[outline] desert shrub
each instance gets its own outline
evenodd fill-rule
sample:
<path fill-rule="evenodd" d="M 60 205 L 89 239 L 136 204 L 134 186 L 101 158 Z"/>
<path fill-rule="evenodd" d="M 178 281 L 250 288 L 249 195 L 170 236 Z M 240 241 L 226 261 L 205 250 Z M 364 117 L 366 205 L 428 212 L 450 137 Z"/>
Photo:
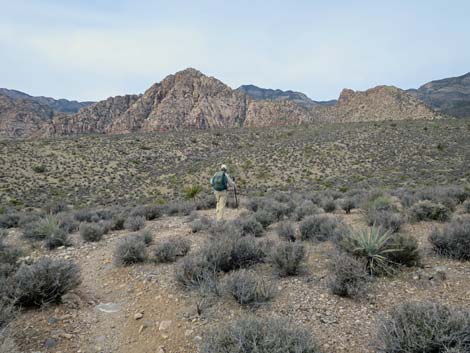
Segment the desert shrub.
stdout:
<path fill-rule="evenodd" d="M 274 295 L 274 287 L 267 281 L 253 272 L 245 270 L 239 270 L 230 275 L 226 283 L 225 289 L 239 304 L 246 305 L 258 305 L 266 302 L 272 299 Z"/>
<path fill-rule="evenodd" d="M 64 231 L 60 227 L 58 218 L 55 216 L 47 216 L 40 219 L 36 222 L 29 224 L 24 230 L 23 235 L 27 238 L 33 240 L 43 240 L 50 237 L 54 238 L 55 234 L 63 233 Z"/>
<path fill-rule="evenodd" d="M 1 343 L 2 331 L 13 319 L 14 318 L 15 310 L 14 306 L 11 300 L 7 299 L 9 298 L 0 297 L 0 345 Z M 2 283 L 2 279 L 0 279 L 0 284 L 5 285 L 6 285 L 6 283 Z"/>
<path fill-rule="evenodd" d="M 97 210 L 85 209 L 80 209 L 82 210 L 77 210 L 74 214 L 74 218 L 79 222 L 86 222 L 90 223 L 97 222 L 104 220 L 111 220 L 113 215 L 110 210 L 104 209 Z"/>
<path fill-rule="evenodd" d="M 153 220 L 158 218 L 161 217 L 162 213 L 161 207 L 157 205 L 140 205 L 142 206 L 137 206 L 135 207 L 131 210 L 129 215 L 133 217 L 143 217 L 147 220 Z"/>
<path fill-rule="evenodd" d="M 357 208 L 357 202 L 355 198 L 351 197 L 347 197 L 347 198 L 341 200 L 340 205 L 341 209 L 345 211 L 346 214 L 350 214 L 351 210 Z"/>
<path fill-rule="evenodd" d="M 394 232 L 399 232 L 400 228 L 403 223 L 403 220 L 400 214 L 390 211 L 384 211 L 370 210 L 367 214 L 367 224 L 370 226 L 375 225 L 383 227 L 383 228 L 392 230 Z"/>
<path fill-rule="evenodd" d="M 277 228 L 277 233 L 279 237 L 281 240 L 290 241 L 292 242 L 296 240 L 295 235 L 295 229 L 292 223 L 288 222 L 280 222 Z"/>
<path fill-rule="evenodd" d="M 133 235 L 134 237 L 141 240 L 146 246 L 150 245 L 153 241 L 153 237 L 152 233 L 148 230 L 143 230 L 139 232 L 137 232 L 134 234 Z"/>
<path fill-rule="evenodd" d="M 203 188 L 199 185 L 191 185 L 185 188 L 184 187 L 183 194 L 186 200 L 192 200 L 196 198 L 196 196 L 202 192 L 203 190 Z"/>
<path fill-rule="evenodd" d="M 264 232 L 264 228 L 262 224 L 257 220 L 256 215 L 254 216 L 243 217 L 235 221 L 236 226 L 240 227 L 242 236 L 251 236 L 258 237 L 262 236 Z"/>
<path fill-rule="evenodd" d="M 191 231 L 194 233 L 210 229 L 212 225 L 212 221 L 208 218 L 204 216 L 202 216 L 201 218 L 195 219 L 190 223 Z"/>
<path fill-rule="evenodd" d="M 333 273 L 328 282 L 328 285 L 332 293 L 344 297 L 354 297 L 358 296 L 364 292 L 366 285 L 369 280 L 365 262 L 343 253 L 337 256 L 334 261 Z"/>
<path fill-rule="evenodd" d="M 248 199 L 245 205 L 246 208 L 251 211 L 254 212 L 258 211 L 259 208 L 260 210 L 262 203 L 262 198 L 256 197 L 254 198 L 252 198 Z"/>
<path fill-rule="evenodd" d="M 335 238 L 340 236 L 340 233 L 344 227 L 344 224 L 337 218 L 328 216 L 328 215 L 321 214 L 309 217 L 300 223 L 300 231 L 301 239 L 304 240 L 322 241 L 331 240 L 335 240 Z"/>
<path fill-rule="evenodd" d="M 185 202 L 179 201 L 178 201 L 167 204 L 164 209 L 166 214 L 169 216 L 186 216 L 190 214 L 194 209 L 195 207 L 194 203 L 186 201 Z"/>
<path fill-rule="evenodd" d="M 463 310 L 459 310 L 442 304 L 426 302 L 410 302 L 398 306 L 391 310 L 389 317 L 385 319 L 378 331 L 377 338 L 377 351 L 383 353 L 396 353 L 400 352 L 413 353 L 433 352 L 438 353 L 442 353 L 455 351 L 466 352 L 470 352 L 470 312 Z"/>
<path fill-rule="evenodd" d="M 249 352 L 264 353 L 284 352 L 301 353 L 319 353 L 320 349 L 316 341 L 311 335 L 309 330 L 294 325 L 285 319 L 270 319 L 249 317 L 222 325 L 217 326 L 204 337 L 202 349 L 202 353 L 245 353 Z"/>
<path fill-rule="evenodd" d="M 265 230 L 269 225 L 270 225 L 275 222 L 276 218 L 274 214 L 269 211 L 264 209 L 260 209 L 254 213 L 254 217 L 256 221 L 260 223 Z"/>
<path fill-rule="evenodd" d="M 410 219 L 415 222 L 432 220 L 444 222 L 450 219 L 451 213 L 448 207 L 447 207 L 442 204 L 432 202 L 432 201 L 427 200 L 416 202 L 409 210 Z"/>
<path fill-rule="evenodd" d="M 117 212 L 113 214 L 112 218 L 110 221 L 111 226 L 111 230 L 117 231 L 115 230 L 121 230 L 125 229 L 124 225 L 127 218 L 127 216 L 125 212 L 121 211 L 122 212 Z"/>
<path fill-rule="evenodd" d="M 276 249 L 272 252 L 271 256 L 271 260 L 276 270 L 280 276 L 291 276 L 298 275 L 302 269 L 305 264 L 306 256 L 306 252 L 303 244 L 298 242 L 294 243 L 288 242 L 290 243 L 284 242 L 279 244 Z"/>
<path fill-rule="evenodd" d="M 187 239 L 180 237 L 176 237 L 163 241 L 157 245 L 154 251 L 154 261 L 158 263 L 165 263 L 172 262 L 176 261 L 178 257 L 184 256 L 189 252 L 191 244 Z"/>
<path fill-rule="evenodd" d="M 456 220 L 445 225 L 441 231 L 436 228 L 432 230 L 429 240 L 433 247 L 434 251 L 440 255 L 460 260 L 470 260 L 470 220 Z"/>
<path fill-rule="evenodd" d="M 101 224 L 99 223 L 88 223 L 82 222 L 79 227 L 79 231 L 81 236 L 84 241 L 89 242 L 97 242 L 101 240 L 106 231 L 105 227 Z"/>
<path fill-rule="evenodd" d="M 177 265 L 175 269 L 175 278 L 181 285 L 188 289 L 201 289 L 203 293 L 207 292 L 211 293 L 220 294 L 219 282 L 217 275 L 217 271 L 209 266 L 210 264 L 199 254 L 194 255 L 189 255 L 183 258 Z"/>
<path fill-rule="evenodd" d="M 212 209 L 216 207 L 216 200 L 213 194 L 209 194 L 200 197 L 195 200 L 195 209 L 198 210 L 203 210 Z"/>
<path fill-rule="evenodd" d="M 411 235 L 397 233 L 391 236 L 388 245 L 389 248 L 394 250 L 387 253 L 387 257 L 393 266 L 401 265 L 409 267 L 416 266 L 420 264 L 420 254 L 417 241 L 415 237 Z"/>
<path fill-rule="evenodd" d="M 48 235 L 45 239 L 44 244 L 46 248 L 50 250 L 62 246 L 68 246 L 71 244 L 69 238 L 68 233 L 64 230 L 60 228 L 58 230 Z"/>
<path fill-rule="evenodd" d="M 452 211 L 454 210 L 456 205 L 466 200 L 466 198 L 470 196 L 470 192 L 463 187 L 455 186 L 432 186 L 434 187 L 417 190 L 414 195 L 415 199 L 419 201 L 427 200 L 436 203 L 442 204 L 448 208 Z"/>
<path fill-rule="evenodd" d="M 18 258 L 20 257 L 21 253 L 17 248 L 7 244 L 5 243 L 6 232 L 2 232 L 0 229 L 0 265 L 6 264 L 14 266 L 17 262 Z"/>
<path fill-rule="evenodd" d="M 145 217 L 141 216 L 129 216 L 124 223 L 124 228 L 131 231 L 137 231 L 145 227 L 145 221 L 146 221 Z"/>
<path fill-rule="evenodd" d="M 403 265 L 410 266 L 419 262 L 419 255 L 417 242 L 415 238 L 399 234 L 394 234 L 389 228 L 388 230 L 381 227 L 372 226 L 372 227 L 355 232 L 343 238 L 339 244 L 342 249 L 351 254 L 366 261 L 366 266 L 369 273 L 373 275 L 389 275 L 394 273 L 398 265 Z"/>
<path fill-rule="evenodd" d="M 132 235 L 124 238 L 119 241 L 115 249 L 114 254 L 114 260 L 116 264 L 121 265 L 129 265 L 146 261 L 146 245 L 142 237 Z"/>
<path fill-rule="evenodd" d="M 34 165 L 32 168 L 33 171 L 37 173 L 42 173 L 46 172 L 46 167 L 43 165 Z"/>
<path fill-rule="evenodd" d="M 71 233 L 78 230 L 79 226 L 79 222 L 75 220 L 75 219 L 72 214 L 68 213 L 59 213 L 55 215 L 57 218 L 59 225 L 59 227 L 67 233 Z"/>
<path fill-rule="evenodd" d="M 16 304 L 23 306 L 41 306 L 47 303 L 59 301 L 62 295 L 75 288 L 81 283 L 80 272 L 79 267 L 71 261 L 59 260 L 54 260 L 47 258 L 43 258 L 31 265 L 22 264 L 13 277 L 14 285 L 14 296 Z"/>
<path fill-rule="evenodd" d="M 466 213 L 470 213 L 470 199 L 468 200 L 467 200 L 462 204 L 463 210 Z"/>
<path fill-rule="evenodd" d="M 320 208 L 314 204 L 311 200 L 305 200 L 297 207 L 296 207 L 293 213 L 293 218 L 298 221 L 302 220 L 306 217 L 316 214 L 320 213 L 322 212 Z"/>
<path fill-rule="evenodd" d="M 50 214 L 57 214 L 62 212 L 66 212 L 70 209 L 67 203 L 63 200 L 55 200 L 46 204 L 44 208 L 45 211 Z"/>
<path fill-rule="evenodd" d="M 18 223 L 20 219 L 20 215 L 16 212 L 7 212 L 9 213 L 1 214 L 0 217 L 0 228 L 13 228 L 18 226 Z"/>
<path fill-rule="evenodd" d="M 327 199 L 322 202 L 322 207 L 326 213 L 327 212 L 330 213 L 335 211 L 337 207 L 336 203 L 334 199 Z"/>

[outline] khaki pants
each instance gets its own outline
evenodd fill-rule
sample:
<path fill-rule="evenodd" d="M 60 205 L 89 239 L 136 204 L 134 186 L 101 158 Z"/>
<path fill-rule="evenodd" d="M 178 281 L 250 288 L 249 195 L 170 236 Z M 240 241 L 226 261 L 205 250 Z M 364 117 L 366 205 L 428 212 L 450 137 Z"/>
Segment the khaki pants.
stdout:
<path fill-rule="evenodd" d="M 227 191 L 225 190 L 223 191 L 215 191 L 216 203 L 217 201 L 216 210 L 216 219 L 219 221 L 223 219 L 223 215 L 227 202 Z"/>

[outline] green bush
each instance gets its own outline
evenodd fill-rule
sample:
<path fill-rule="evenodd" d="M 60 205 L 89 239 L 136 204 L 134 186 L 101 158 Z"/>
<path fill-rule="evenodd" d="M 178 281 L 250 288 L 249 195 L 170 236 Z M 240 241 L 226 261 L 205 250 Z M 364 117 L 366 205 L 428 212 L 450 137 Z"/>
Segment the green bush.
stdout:
<path fill-rule="evenodd" d="M 445 225 L 442 231 L 434 229 L 429 236 L 429 240 L 432 245 L 435 252 L 443 256 L 466 261 L 470 260 L 470 220 L 457 220 Z"/>
<path fill-rule="evenodd" d="M 383 228 L 374 226 L 353 233 L 343 238 L 339 245 L 343 248 L 342 249 L 358 258 L 364 259 L 366 262 L 366 267 L 369 273 L 375 275 L 393 274 L 394 263 L 390 259 L 390 254 L 400 250 L 392 246 L 392 238 L 393 234 L 391 230 L 384 230 Z"/>
<path fill-rule="evenodd" d="M 255 353 L 285 353 L 289 352 L 296 353 L 320 353 L 320 349 L 315 339 L 311 336 L 310 331 L 301 327 L 293 325 L 287 319 L 265 319 L 250 317 L 225 324 L 217 326 L 204 337 L 202 353 L 246 353 L 250 352 Z"/>
<path fill-rule="evenodd" d="M 444 222 L 450 219 L 451 215 L 450 209 L 442 204 L 433 202 L 428 200 L 416 202 L 409 210 L 411 220 L 416 222 L 423 221 L 429 221 L 433 220 L 437 221 Z"/>
<path fill-rule="evenodd" d="M 289 242 L 283 242 L 277 246 L 277 247 L 271 255 L 271 260 L 276 270 L 280 276 L 293 276 L 298 275 L 301 271 L 305 264 L 306 258 L 306 252 L 304 247 L 302 243 L 296 242 L 295 243 Z"/>
<path fill-rule="evenodd" d="M 381 353 L 397 353 L 401 352 L 412 353 L 418 353 L 429 352 L 442 353 L 455 351 L 460 352 L 470 352 L 470 312 L 467 310 L 460 310 L 444 305 L 436 303 L 422 302 L 412 302 L 403 304 L 393 309 L 390 314 L 390 317 L 386 319 L 380 327 L 377 336 L 377 351 Z"/>

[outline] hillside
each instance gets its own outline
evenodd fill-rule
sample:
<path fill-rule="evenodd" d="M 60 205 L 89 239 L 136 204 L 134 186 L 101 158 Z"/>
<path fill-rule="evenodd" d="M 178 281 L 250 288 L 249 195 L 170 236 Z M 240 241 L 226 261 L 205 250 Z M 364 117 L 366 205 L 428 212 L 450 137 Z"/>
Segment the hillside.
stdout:
<path fill-rule="evenodd" d="M 307 109 L 304 104 L 299 104 L 293 99 L 255 99 L 240 90 L 234 90 L 214 77 L 209 77 L 194 69 L 190 68 L 168 76 L 160 82 L 153 85 L 141 95 L 130 95 L 113 97 L 82 108 L 77 114 L 67 115 L 53 110 L 50 106 L 27 99 L 14 99 L 4 96 L 15 104 L 3 104 L 0 108 L 3 128 L 0 134 L 9 137 L 27 137 L 71 135 L 95 133 L 116 134 L 135 132 L 163 131 L 187 129 L 207 129 L 249 127 L 262 127 L 322 122 L 350 122 L 418 119 L 435 119 L 440 117 L 416 98 L 402 90 L 394 87 L 380 86 L 360 93 L 345 89 L 336 104 L 317 104 Z M 47 118 L 43 115 L 47 111 Z"/>
<path fill-rule="evenodd" d="M 423 85 L 416 90 L 414 89 L 406 91 L 415 96 L 421 100 L 436 111 L 460 118 L 470 118 L 470 73 L 466 74 L 461 76 L 432 81 Z"/>
<path fill-rule="evenodd" d="M 32 96 L 20 91 L 15 90 L 11 90 L 4 88 L 0 88 L 0 95 L 4 95 L 16 100 L 20 99 L 33 101 L 48 106 L 53 110 L 57 112 L 68 114 L 72 114 L 77 113 L 80 109 L 93 104 L 96 102 L 79 102 L 74 100 L 72 101 L 65 99 L 55 99 L 50 97 L 38 96 Z"/>
<path fill-rule="evenodd" d="M 336 102 L 336 100 L 321 102 L 315 101 L 311 99 L 303 93 L 289 90 L 285 91 L 279 90 L 261 88 L 254 85 L 243 85 L 236 89 L 248 95 L 255 100 L 261 100 L 284 101 L 291 101 L 306 108 L 312 108 L 318 105 L 334 105 Z"/>

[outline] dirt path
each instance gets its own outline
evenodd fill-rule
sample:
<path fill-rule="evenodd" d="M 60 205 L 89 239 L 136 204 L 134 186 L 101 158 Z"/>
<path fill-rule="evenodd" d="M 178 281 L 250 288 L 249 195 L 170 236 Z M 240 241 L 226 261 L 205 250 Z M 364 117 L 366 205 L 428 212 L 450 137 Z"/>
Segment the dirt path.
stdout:
<path fill-rule="evenodd" d="M 116 353 L 158 353 L 197 352 L 200 341 L 209 328 L 250 312 L 227 298 L 220 298 L 210 302 L 202 302 L 198 293 L 183 291 L 174 280 L 174 264 L 148 264 L 125 267 L 118 267 L 113 264 L 113 252 L 117 241 L 127 234 L 126 230 L 107 235 L 101 242 L 94 244 L 84 244 L 77 241 L 74 247 L 58 250 L 48 254 L 57 258 L 74 259 L 82 269 L 83 282 L 79 289 L 67 299 L 63 305 L 53 305 L 40 310 L 29 310 L 22 313 L 14 323 L 15 338 L 22 352 L 87 353 L 91 352 Z M 392 307 L 406 300 L 431 300 L 470 308 L 469 288 L 470 264 L 439 258 L 430 253 L 427 236 L 434 223 L 404 225 L 404 232 L 417 236 L 423 255 L 423 268 L 407 268 L 395 277 L 379 279 L 372 283 L 365 297 L 355 301 L 330 294 L 327 285 L 328 276 L 335 252 L 332 243 L 307 244 L 309 256 L 307 272 L 299 277 L 280 279 L 275 277 L 270 266 L 266 264 L 256 266 L 256 271 L 275 283 L 277 293 L 272 303 L 257 310 L 256 315 L 263 317 L 280 315 L 307 326 L 319 340 L 324 353 L 335 353 L 339 352 L 358 353 L 374 352 L 370 345 L 382 315 Z M 167 217 L 156 221 L 148 222 L 147 227 L 154 235 L 155 242 L 176 235 L 188 237 L 191 241 L 193 251 L 203 243 L 206 237 L 203 233 L 192 234 L 184 217 Z M 423 274 L 437 266 L 444 267 L 446 280 L 427 279 Z M 340 215 L 348 224 L 355 228 L 364 224 L 361 214 L 354 212 L 350 215 Z M 96 308 L 99 304 L 109 304 L 116 312 L 105 313 Z M 264 237 L 268 239 L 277 240 L 273 226 Z M 241 210 L 229 210 L 229 217 L 234 218 L 240 214 Z M 198 307 L 202 305 L 203 309 L 203 315 L 198 315 Z"/>

